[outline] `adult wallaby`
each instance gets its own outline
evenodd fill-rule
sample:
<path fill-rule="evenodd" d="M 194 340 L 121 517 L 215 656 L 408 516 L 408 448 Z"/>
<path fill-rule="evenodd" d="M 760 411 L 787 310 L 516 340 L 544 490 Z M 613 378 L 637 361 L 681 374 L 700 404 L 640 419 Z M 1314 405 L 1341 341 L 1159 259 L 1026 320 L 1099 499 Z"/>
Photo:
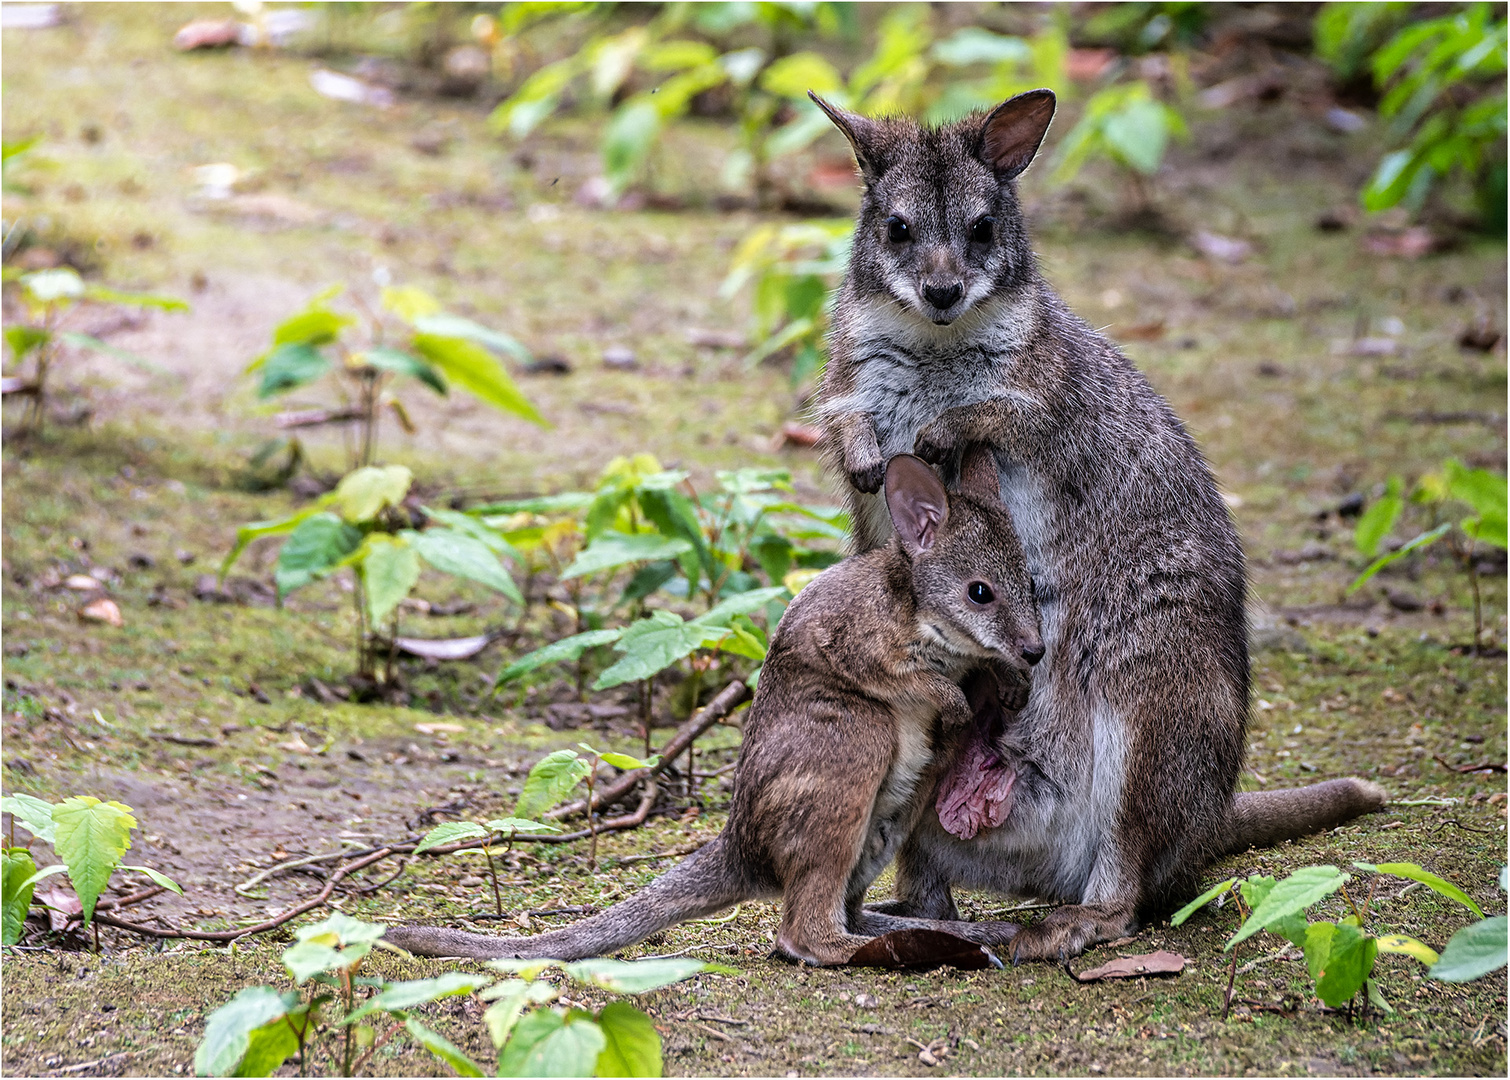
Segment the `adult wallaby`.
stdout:
<path fill-rule="evenodd" d="M 972 708 L 958 684 L 983 668 L 1005 687 L 1008 709 L 1025 701 L 1029 668 L 1043 653 L 1032 590 L 1010 519 L 999 499 L 994 462 L 984 449 L 967 456 L 958 491 L 949 495 L 929 466 L 914 456 L 897 456 L 884 471 L 885 497 L 896 535 L 887 545 L 846 559 L 818 575 L 794 599 L 775 630 L 746 725 L 729 819 L 721 835 L 626 901 L 568 927 L 530 938 L 502 938 L 427 927 L 397 927 L 385 940 L 422 955 L 577 958 L 612 953 L 664 928 L 753 898 L 782 897 L 778 950 L 794 959 L 825 965 L 844 963 L 871 936 L 907 926 L 937 927 L 937 923 L 864 912 L 863 896 L 926 806 L 948 753 L 935 753 L 944 734 L 970 725 Z M 943 927 L 986 944 L 1003 944 L 1017 929 L 1011 924 L 959 924 Z"/>
<path fill-rule="evenodd" d="M 1223 853 L 1319 830 L 1383 805 L 1382 788 L 1346 779 L 1291 791 L 1233 795 L 1245 748 L 1249 682 L 1242 547 L 1207 465 L 1172 410 L 1113 344 L 1071 313 L 1036 269 L 1014 182 L 1034 158 L 1055 110 L 1055 95 L 1044 88 L 1013 97 L 992 111 L 932 129 L 905 119 L 868 119 L 815 100 L 851 142 L 865 183 L 847 275 L 834 307 L 830 351 L 819 400 L 827 459 L 847 479 L 856 551 L 880 546 L 891 531 L 878 497 L 883 461 L 909 450 L 949 471 L 967 443 L 993 447 L 1002 495 L 1021 539 L 1041 614 L 1046 655 L 1007 745 L 992 747 L 1000 767 L 1016 769 L 1011 813 L 966 843 L 929 816 L 899 855 L 898 898 L 883 910 L 936 919 L 954 918 L 953 883 L 1068 903 L 1014 938 L 1015 959 L 1066 957 L 1136 929 L 1139 914 L 1187 896 L 1203 867 Z"/>

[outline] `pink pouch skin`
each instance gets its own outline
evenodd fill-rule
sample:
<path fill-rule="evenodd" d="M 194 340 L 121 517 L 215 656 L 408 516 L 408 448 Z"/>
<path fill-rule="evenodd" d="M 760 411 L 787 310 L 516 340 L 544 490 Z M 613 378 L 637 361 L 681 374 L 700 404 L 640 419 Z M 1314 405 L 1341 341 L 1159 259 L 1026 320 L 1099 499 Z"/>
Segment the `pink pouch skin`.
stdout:
<path fill-rule="evenodd" d="M 972 732 L 968 743 L 941 783 L 936 798 L 936 809 L 943 829 L 961 839 L 971 839 L 983 828 L 996 828 L 1004 822 L 1011 808 L 1010 795 L 1017 773 L 987 745 L 986 730 L 979 725 Z"/>

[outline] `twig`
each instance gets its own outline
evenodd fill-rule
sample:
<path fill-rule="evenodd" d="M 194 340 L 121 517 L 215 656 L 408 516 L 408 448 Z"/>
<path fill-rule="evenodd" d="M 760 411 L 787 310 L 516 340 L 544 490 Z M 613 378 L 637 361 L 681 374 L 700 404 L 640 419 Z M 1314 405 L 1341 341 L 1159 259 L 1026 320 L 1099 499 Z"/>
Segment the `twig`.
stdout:
<path fill-rule="evenodd" d="M 117 899 L 101 901 L 96 907 L 95 911 L 108 910 L 114 910 L 139 903 L 166 891 L 163 886 L 152 886 L 135 893 L 124 896 Z"/>
<path fill-rule="evenodd" d="M 1434 754 L 1433 759 L 1445 768 L 1457 773 L 1490 772 L 1507 772 L 1507 767 L 1504 763 L 1486 762 L 1480 764 L 1459 766 L 1449 763 L 1445 758 L 1438 754 Z"/>
<path fill-rule="evenodd" d="M 359 887 L 355 891 L 364 894 L 371 894 L 376 892 L 392 882 L 402 875 L 407 866 L 407 860 L 401 860 L 397 870 L 390 876 L 370 886 Z"/>
<path fill-rule="evenodd" d="M 85 1071 L 116 1059 L 131 1056 L 139 1051 L 127 1050 L 114 1053 L 101 1058 L 57 1069 L 58 1074 L 70 1074 Z"/>
<path fill-rule="evenodd" d="M 275 424 L 280 428 L 285 430 L 317 426 L 333 423 L 346 423 L 364 418 L 362 412 L 354 407 L 345 409 L 314 409 L 279 413 L 275 418 Z"/>
<path fill-rule="evenodd" d="M 727 1042 L 731 1042 L 735 1041 L 733 1037 L 705 1023 L 696 1023 L 694 1026 L 699 1028 L 711 1036 L 720 1041 Z"/>
<path fill-rule="evenodd" d="M 1290 946 L 1287 945 L 1276 952 L 1270 955 L 1254 959 L 1238 968 L 1235 974 L 1240 975 L 1247 974 L 1261 965 L 1278 960 L 1287 960 L 1296 958 L 1290 952 Z"/>

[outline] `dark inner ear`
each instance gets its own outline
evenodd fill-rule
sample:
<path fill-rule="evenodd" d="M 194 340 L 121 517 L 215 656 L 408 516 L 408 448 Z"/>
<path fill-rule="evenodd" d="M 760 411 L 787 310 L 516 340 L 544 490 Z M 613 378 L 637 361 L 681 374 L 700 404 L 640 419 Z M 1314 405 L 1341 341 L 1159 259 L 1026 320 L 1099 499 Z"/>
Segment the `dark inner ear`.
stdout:
<path fill-rule="evenodd" d="M 1054 115 L 1056 101 L 1054 93 L 1047 89 L 1035 89 L 1015 96 L 998 106 L 988 117 L 982 130 L 979 154 L 981 160 L 992 168 L 1001 180 L 1009 180 L 1020 174 L 1034 158 Z"/>
<path fill-rule="evenodd" d="M 807 95 L 828 117 L 849 141 L 862 173 L 868 182 L 876 180 L 884 170 L 884 164 L 879 154 L 877 144 L 877 126 L 874 121 L 830 104 L 810 90 Z"/>
<path fill-rule="evenodd" d="M 912 556 L 932 547 L 948 515 L 947 495 L 943 486 L 931 468 L 919 458 L 911 455 L 897 455 L 888 463 L 885 484 L 886 499 L 891 518 L 905 550 Z"/>
<path fill-rule="evenodd" d="M 1001 500 L 999 475 L 994 455 L 987 445 L 973 442 L 965 450 L 961 458 L 959 486 L 961 491 L 980 501 L 999 504 Z"/>

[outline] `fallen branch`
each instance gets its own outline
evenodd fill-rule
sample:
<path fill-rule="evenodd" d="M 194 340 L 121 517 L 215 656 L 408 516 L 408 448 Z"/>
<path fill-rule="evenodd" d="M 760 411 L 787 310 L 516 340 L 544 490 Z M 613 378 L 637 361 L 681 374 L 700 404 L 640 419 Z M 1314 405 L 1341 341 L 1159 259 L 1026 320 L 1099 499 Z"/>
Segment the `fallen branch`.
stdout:
<path fill-rule="evenodd" d="M 105 900 L 98 903 L 95 910 L 100 911 L 115 910 L 142 902 L 166 891 L 164 886 L 152 886 L 116 899 Z"/>
<path fill-rule="evenodd" d="M 352 408 L 345 409 L 313 409 L 280 413 L 275 418 L 275 422 L 278 427 L 285 430 L 323 425 L 333 423 L 345 423 L 362 419 L 364 414 L 359 410 Z"/>
<path fill-rule="evenodd" d="M 1457 773 L 1492 772 L 1507 772 L 1507 767 L 1504 763 L 1490 762 L 1458 766 L 1450 763 L 1440 755 L 1434 754 L 1433 759 L 1445 768 Z"/>

